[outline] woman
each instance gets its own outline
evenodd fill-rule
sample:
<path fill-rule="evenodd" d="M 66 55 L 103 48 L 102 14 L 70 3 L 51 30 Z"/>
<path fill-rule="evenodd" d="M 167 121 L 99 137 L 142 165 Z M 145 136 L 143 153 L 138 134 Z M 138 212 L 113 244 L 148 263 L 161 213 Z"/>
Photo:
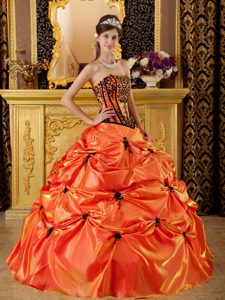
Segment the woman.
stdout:
<path fill-rule="evenodd" d="M 48 177 L 48 185 L 42 187 L 39 198 L 33 205 L 30 213 L 25 219 L 21 238 L 7 260 L 15 278 L 20 282 L 45 291 L 55 291 L 81 297 L 102 297 L 111 295 L 117 297 L 149 297 L 155 295 L 168 295 L 204 283 L 211 278 L 213 267 L 211 259 L 213 255 L 208 248 L 206 243 L 203 223 L 196 214 L 197 204 L 189 198 L 184 182 L 176 178 L 173 160 L 169 155 L 155 148 L 148 135 L 142 126 L 133 100 L 128 63 L 123 59 L 115 61 L 112 53 L 121 35 L 121 25 L 116 15 L 107 15 L 102 17 L 96 27 L 97 37 L 97 58 L 85 67 L 62 98 L 61 103 L 90 126 L 84 130 L 79 141 L 74 143 L 60 160 L 55 163 Z M 86 115 L 72 100 L 87 81 L 90 81 L 100 106 L 100 111 L 94 119 Z"/>

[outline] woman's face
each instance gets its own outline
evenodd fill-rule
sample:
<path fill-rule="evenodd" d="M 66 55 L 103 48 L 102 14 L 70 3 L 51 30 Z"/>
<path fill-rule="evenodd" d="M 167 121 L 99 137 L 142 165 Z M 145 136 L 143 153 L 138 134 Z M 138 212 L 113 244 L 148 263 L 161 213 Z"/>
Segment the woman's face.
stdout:
<path fill-rule="evenodd" d="M 114 50 L 115 47 L 119 40 L 118 32 L 116 28 L 113 28 L 113 29 L 106 31 L 102 33 L 97 37 L 97 41 L 99 42 L 101 50 L 101 52 L 110 53 Z"/>

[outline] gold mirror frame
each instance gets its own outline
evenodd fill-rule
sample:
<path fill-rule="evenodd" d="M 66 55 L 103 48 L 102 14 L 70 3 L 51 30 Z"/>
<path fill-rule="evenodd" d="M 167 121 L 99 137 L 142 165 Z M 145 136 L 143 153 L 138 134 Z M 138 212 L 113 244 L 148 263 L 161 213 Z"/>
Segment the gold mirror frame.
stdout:
<path fill-rule="evenodd" d="M 53 0 L 49 2 L 49 18 L 53 28 L 53 34 L 55 41 L 56 41 L 52 51 L 52 60 L 51 60 L 48 72 L 47 77 L 49 84 L 49 89 L 53 89 L 60 85 L 61 86 L 65 86 L 69 83 L 74 81 L 76 77 L 67 77 L 69 78 L 61 77 L 54 77 L 53 72 L 55 66 L 57 62 L 58 58 L 60 54 L 60 50 L 62 39 L 60 32 L 60 26 L 56 19 L 56 13 L 58 8 L 65 8 L 67 4 L 68 4 L 70 0 Z M 108 7 L 110 8 L 114 7 L 118 9 L 118 16 L 122 24 L 125 16 L 125 11 L 124 0 L 106 0 Z M 115 50 L 115 55 L 116 59 L 120 59 L 122 50 L 119 43 Z M 82 88 L 91 88 L 90 82 L 87 82 Z"/>

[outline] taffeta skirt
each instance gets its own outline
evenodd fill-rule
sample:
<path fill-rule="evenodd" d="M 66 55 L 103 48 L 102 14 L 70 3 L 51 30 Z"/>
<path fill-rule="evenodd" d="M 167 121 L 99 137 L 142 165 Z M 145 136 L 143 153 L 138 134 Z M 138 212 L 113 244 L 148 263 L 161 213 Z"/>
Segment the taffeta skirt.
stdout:
<path fill-rule="evenodd" d="M 145 141 L 139 129 L 110 123 L 102 123 L 84 130 L 79 141 L 73 143 L 62 158 L 55 162 L 47 179 L 48 183 L 40 189 L 40 194 L 32 206 L 30 213 L 25 217 L 20 240 L 12 251 L 7 260 L 15 279 L 21 283 L 46 291 L 53 291 L 75 296 L 96 298 L 110 296 L 121 298 L 126 297 L 147 297 L 161 295 L 170 295 L 206 282 L 211 278 L 213 270 L 212 253 L 207 246 L 203 222 L 196 212 L 199 205 L 189 197 L 184 181 L 177 179 L 172 156 L 156 148 L 152 141 Z"/>

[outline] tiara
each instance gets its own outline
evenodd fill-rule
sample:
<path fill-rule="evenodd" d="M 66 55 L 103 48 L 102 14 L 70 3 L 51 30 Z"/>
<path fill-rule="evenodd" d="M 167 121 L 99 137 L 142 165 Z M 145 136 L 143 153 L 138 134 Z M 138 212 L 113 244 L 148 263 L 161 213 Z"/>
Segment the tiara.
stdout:
<path fill-rule="evenodd" d="M 116 27 L 120 29 L 121 29 L 121 25 L 119 21 L 117 19 L 113 18 L 108 18 L 110 19 L 105 20 L 99 24 L 108 24 Z"/>

